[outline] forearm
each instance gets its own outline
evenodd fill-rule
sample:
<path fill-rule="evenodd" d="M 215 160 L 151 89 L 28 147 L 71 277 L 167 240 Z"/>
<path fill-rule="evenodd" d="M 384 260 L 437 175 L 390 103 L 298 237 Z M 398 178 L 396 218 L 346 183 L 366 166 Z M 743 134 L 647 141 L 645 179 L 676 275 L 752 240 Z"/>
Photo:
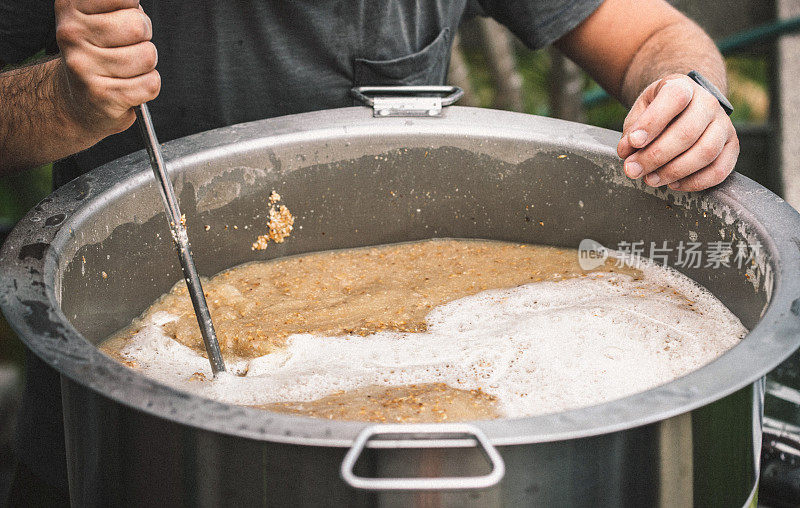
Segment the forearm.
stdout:
<path fill-rule="evenodd" d="M 674 73 L 685 74 L 692 70 L 698 71 L 715 84 L 724 94 L 727 89 L 727 82 L 724 61 L 711 38 L 691 20 L 685 19 L 664 27 L 653 34 L 641 45 L 629 63 L 621 85 L 620 95 L 626 106 L 631 106 L 643 90 L 654 81 Z"/>
<path fill-rule="evenodd" d="M 0 73 L 0 175 L 19 169 L 33 167 L 54 161 L 87 148 L 99 141 L 74 120 L 73 107 L 70 103 L 70 96 L 61 57 Z"/>

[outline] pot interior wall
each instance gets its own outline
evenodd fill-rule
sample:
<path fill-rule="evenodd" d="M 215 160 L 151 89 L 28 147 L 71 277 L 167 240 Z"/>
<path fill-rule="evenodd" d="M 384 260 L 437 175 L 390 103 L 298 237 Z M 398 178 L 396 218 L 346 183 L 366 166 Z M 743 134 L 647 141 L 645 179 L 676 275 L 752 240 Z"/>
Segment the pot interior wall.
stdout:
<path fill-rule="evenodd" d="M 557 141 L 549 144 L 511 139 L 486 139 L 444 135 L 430 136 L 358 137 L 267 146 L 234 146 L 170 162 L 199 270 L 206 277 L 240 263 L 306 252 L 440 237 L 483 238 L 574 247 L 588 237 L 614 249 L 620 241 L 643 241 L 646 248 L 653 242 L 676 248 L 680 241 L 741 241 L 737 223 L 727 224 L 725 220 L 667 192 L 646 192 L 619 179 L 619 163 L 613 155 L 591 154 Z M 94 344 L 125 325 L 182 277 L 158 195 L 140 156 L 123 192 L 119 191 L 88 207 L 60 261 L 62 310 L 79 331 Z M 715 293 L 750 329 L 757 322 L 767 302 L 768 290 L 756 290 L 741 267 L 727 266 L 681 270 Z M 266 230 L 269 194 L 275 189 L 296 218 L 294 234 L 283 244 L 271 244 L 264 252 L 251 251 L 251 243 Z"/>

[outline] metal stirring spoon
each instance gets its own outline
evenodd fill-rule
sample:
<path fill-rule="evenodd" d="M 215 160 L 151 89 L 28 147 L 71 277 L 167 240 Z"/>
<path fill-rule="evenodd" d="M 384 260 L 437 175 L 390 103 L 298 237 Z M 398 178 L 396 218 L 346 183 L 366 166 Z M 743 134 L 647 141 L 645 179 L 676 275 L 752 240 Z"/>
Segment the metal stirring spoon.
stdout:
<path fill-rule="evenodd" d="M 168 176 L 158 140 L 156 136 L 149 109 L 145 103 L 134 108 L 138 121 L 139 128 L 149 156 L 151 166 L 158 182 L 170 225 L 170 230 L 177 249 L 182 269 L 214 376 L 226 370 L 199 276 L 197 272 L 191 251 L 188 237 L 172 184 Z"/>

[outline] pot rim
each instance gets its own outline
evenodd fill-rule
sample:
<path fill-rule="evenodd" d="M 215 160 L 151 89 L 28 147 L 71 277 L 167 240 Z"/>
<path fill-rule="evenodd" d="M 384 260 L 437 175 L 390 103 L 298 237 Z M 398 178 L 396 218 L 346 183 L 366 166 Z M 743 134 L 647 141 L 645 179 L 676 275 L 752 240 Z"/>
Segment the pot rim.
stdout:
<path fill-rule="evenodd" d="M 58 189 L 24 217 L 9 236 L 0 253 L 0 306 L 10 325 L 32 352 L 67 378 L 129 408 L 192 427 L 244 438 L 302 445 L 350 446 L 359 432 L 374 423 L 326 420 L 271 412 L 217 402 L 167 386 L 125 367 L 102 353 L 74 328 L 60 309 L 59 253 L 72 238 L 72 231 L 89 215 L 84 208 L 87 203 L 110 200 L 153 177 L 143 150 L 101 166 Z M 706 366 L 656 388 L 602 404 L 545 415 L 471 422 L 485 433 L 494 445 L 513 445 L 580 438 L 624 430 L 659 421 L 714 402 L 757 381 L 800 347 L 800 214 L 773 193 L 736 172 L 721 185 L 696 195 L 701 201 L 718 203 L 731 208 L 767 241 L 762 247 L 769 253 L 774 277 L 773 293 L 763 316 L 742 342 Z M 317 139 L 375 135 L 376 122 L 387 134 L 441 134 L 443 126 L 454 136 L 468 135 L 552 144 L 553 140 L 568 137 L 571 148 L 615 161 L 618 132 L 525 114 L 465 107 L 449 107 L 441 118 L 373 118 L 368 108 L 353 107 L 299 114 L 225 127 L 164 143 L 164 152 L 172 170 L 215 155 Z M 637 182 L 625 182 L 664 199 L 674 191 L 646 187 Z M 492 126 L 503 125 L 502 135 Z"/>

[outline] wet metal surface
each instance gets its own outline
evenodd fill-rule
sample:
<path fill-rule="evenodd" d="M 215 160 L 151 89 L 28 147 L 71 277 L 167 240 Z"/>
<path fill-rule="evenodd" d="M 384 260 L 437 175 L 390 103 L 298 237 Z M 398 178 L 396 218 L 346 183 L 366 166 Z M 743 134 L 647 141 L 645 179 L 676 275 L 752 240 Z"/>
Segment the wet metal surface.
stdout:
<path fill-rule="evenodd" d="M 501 486 L 474 494 L 450 493 L 434 499 L 443 504 L 512 504 L 524 500 L 567 505 L 669 505 L 677 500 L 722 505 L 745 503 L 757 479 L 761 430 L 762 378 L 800 345 L 800 316 L 791 310 L 800 296 L 800 216 L 775 195 L 737 174 L 712 191 L 689 195 L 645 188 L 624 178 L 615 152 L 616 132 L 514 113 L 451 107 L 438 119 L 373 118 L 366 107 L 311 113 L 234 126 L 167 143 L 163 150 L 178 178 L 175 185 L 193 242 L 198 269 L 205 277 L 242 262 L 312 251 L 438 237 L 484 238 L 575 247 L 586 237 L 612 247 L 620 241 L 742 241 L 763 246 L 751 265 L 681 270 L 718 296 L 752 331 L 742 343 L 706 367 L 661 387 L 602 405 L 539 417 L 474 423 L 499 450 L 508 468 Z M 187 505 L 226 497 L 226 501 L 261 499 L 289 503 L 332 502 L 387 505 L 416 499 L 352 491 L 338 477 L 340 462 L 364 423 L 315 420 L 216 403 L 158 384 L 100 354 L 94 345 L 140 313 L 181 277 L 145 154 L 138 152 L 98 169 L 64 186 L 23 218 L 1 253 L 0 306 L 28 347 L 62 374 L 74 501 L 173 500 Z M 470 452 L 425 451 L 420 458 L 393 449 L 366 453 L 360 466 L 375 474 L 430 476 L 432 466 L 442 475 L 475 475 L 481 459 Z M 249 247 L 266 222 L 267 197 L 274 188 L 296 214 L 295 234 L 285 242 L 256 253 Z M 685 450 L 686 462 L 674 462 L 674 449 Z"/>

